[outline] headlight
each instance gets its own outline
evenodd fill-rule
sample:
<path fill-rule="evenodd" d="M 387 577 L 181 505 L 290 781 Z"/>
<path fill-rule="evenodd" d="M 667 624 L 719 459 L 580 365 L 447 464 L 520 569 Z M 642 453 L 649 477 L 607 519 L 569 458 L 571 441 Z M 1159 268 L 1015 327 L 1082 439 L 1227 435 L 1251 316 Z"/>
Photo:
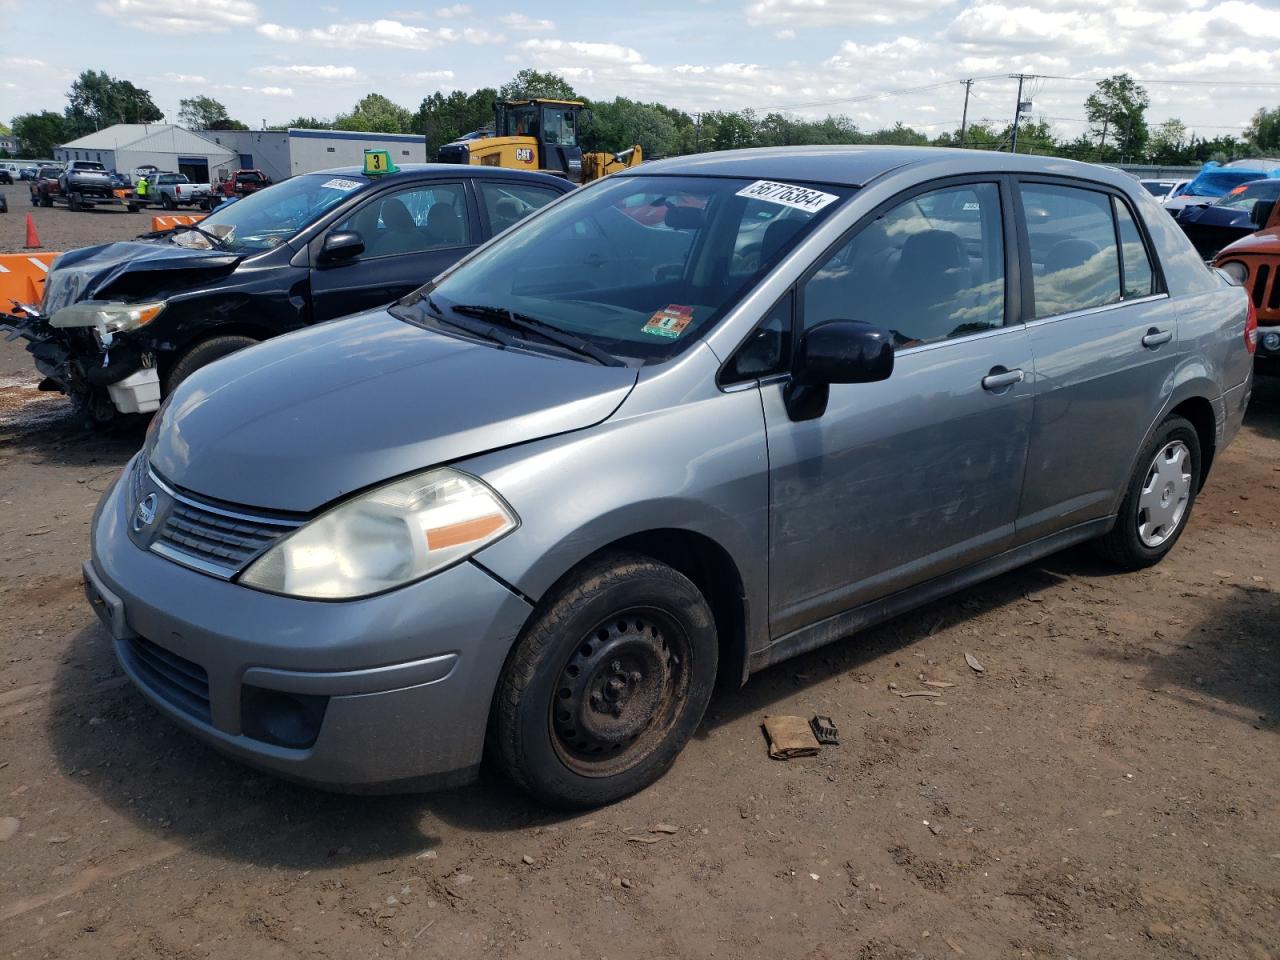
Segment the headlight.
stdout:
<path fill-rule="evenodd" d="M 50 325 L 57 328 L 92 327 L 100 334 L 112 334 L 135 329 L 150 322 L 164 310 L 164 301 L 132 304 L 89 300 L 79 302 L 63 308 L 54 313 L 50 319 Z"/>
<path fill-rule="evenodd" d="M 1242 285 L 1248 280 L 1249 272 L 1247 265 L 1240 261 L 1232 260 L 1221 265 L 1220 269 L 1234 280 L 1238 284 Z"/>
<path fill-rule="evenodd" d="M 268 550 L 245 571 L 239 582 L 253 588 L 292 596 L 320 599 L 348 599 L 375 594 L 418 580 L 468 557 L 513 530 L 519 522 L 513 511 L 483 482 L 449 468 L 437 468 L 385 485 L 344 503 L 310 521 Z"/>

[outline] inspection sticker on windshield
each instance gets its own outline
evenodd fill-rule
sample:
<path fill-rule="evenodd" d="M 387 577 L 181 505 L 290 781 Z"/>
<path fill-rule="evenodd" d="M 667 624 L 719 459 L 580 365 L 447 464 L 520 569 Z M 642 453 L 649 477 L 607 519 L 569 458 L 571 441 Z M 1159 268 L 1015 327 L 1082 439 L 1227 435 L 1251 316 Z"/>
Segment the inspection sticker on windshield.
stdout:
<path fill-rule="evenodd" d="M 677 339 L 690 324 L 693 318 L 693 308 L 688 306 L 671 304 L 653 314 L 642 328 L 641 332 L 670 339 Z"/>
<path fill-rule="evenodd" d="M 346 191 L 350 191 L 358 188 L 363 185 L 360 181 L 356 181 L 342 178 L 333 178 L 322 184 L 321 188 L 328 188 Z"/>
<path fill-rule="evenodd" d="M 811 212 L 817 212 L 839 198 L 837 196 L 816 190 L 783 183 L 764 180 L 759 180 L 737 192 L 738 196 L 761 200 Z"/>

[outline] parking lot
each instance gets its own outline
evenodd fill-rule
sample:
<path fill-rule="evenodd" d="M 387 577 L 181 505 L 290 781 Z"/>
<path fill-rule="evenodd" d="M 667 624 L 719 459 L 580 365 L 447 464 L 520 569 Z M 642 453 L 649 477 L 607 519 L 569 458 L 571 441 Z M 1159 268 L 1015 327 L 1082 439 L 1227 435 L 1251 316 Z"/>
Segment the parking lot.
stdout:
<path fill-rule="evenodd" d="M 0 347 L 0 843 L 0 953 L 15 957 L 359 956 L 948 958 L 952 957 L 1275 957 L 1280 935 L 1280 654 L 1276 493 L 1280 486 L 1280 383 L 1260 381 L 1241 437 L 1219 460 L 1185 537 L 1164 564 L 1139 574 L 1116 575 L 1081 549 L 1053 557 L 756 676 L 744 689 L 718 692 L 698 736 L 661 782 L 630 800 L 588 815 L 549 814 L 494 777 L 455 793 L 410 797 L 341 797 L 292 786 L 220 758 L 157 714 L 123 678 L 79 584 L 91 510 L 142 437 L 85 435 L 59 395 L 36 393 L 27 355 L 14 343 Z M 843 741 L 812 759 L 770 761 L 759 727 L 765 713 L 830 714 Z M 43 238 L 52 247 L 64 211 L 37 211 Z M 111 213 L 78 216 L 106 228 L 137 219 Z M 941 697 L 899 697 L 929 688 Z"/>
<path fill-rule="evenodd" d="M 123 207 L 106 207 L 75 213 L 62 205 L 46 209 L 30 205 L 28 184 L 17 182 L 10 186 L 0 186 L 8 201 L 9 213 L 0 215 L 0 253 L 19 252 L 24 250 L 26 214 L 32 214 L 43 250 L 59 252 L 83 246 L 131 239 L 139 234 L 151 230 L 151 215 L 165 212 L 158 210 L 128 214 Z"/>

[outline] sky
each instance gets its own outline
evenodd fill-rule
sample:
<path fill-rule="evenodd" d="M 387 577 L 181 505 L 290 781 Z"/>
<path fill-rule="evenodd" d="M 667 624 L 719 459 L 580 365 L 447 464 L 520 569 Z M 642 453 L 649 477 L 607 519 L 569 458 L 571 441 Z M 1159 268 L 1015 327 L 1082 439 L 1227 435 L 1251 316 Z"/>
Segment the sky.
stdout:
<path fill-rule="evenodd" d="M 374 90 L 412 109 L 431 91 L 498 86 L 524 66 L 558 72 L 588 98 L 656 100 L 690 111 L 751 109 L 813 117 L 847 113 L 865 130 L 902 122 L 932 134 L 959 127 L 964 99 L 962 79 L 974 77 L 968 118 L 1004 126 L 1013 114 L 1017 72 L 1041 75 L 1026 85 L 1035 118 L 1046 117 L 1061 136 L 1085 132 L 1083 102 L 1095 79 L 1127 70 L 1149 89 L 1151 123 L 1177 116 L 1202 137 L 1241 132 L 1259 106 L 1280 106 L 1280 0 L 698 0 L 532 5 L 503 0 L 413 6 L 402 0 L 319 3 L 296 0 L 205 0 L 190 4 L 131 0 L 60 0 L 52 17 L 47 0 L 0 0 L 0 120 L 40 109 L 62 110 L 69 82 L 83 69 L 99 69 L 146 88 L 171 120 L 182 97 L 209 95 L 224 103 L 233 117 L 256 127 L 311 114 L 328 120 Z"/>

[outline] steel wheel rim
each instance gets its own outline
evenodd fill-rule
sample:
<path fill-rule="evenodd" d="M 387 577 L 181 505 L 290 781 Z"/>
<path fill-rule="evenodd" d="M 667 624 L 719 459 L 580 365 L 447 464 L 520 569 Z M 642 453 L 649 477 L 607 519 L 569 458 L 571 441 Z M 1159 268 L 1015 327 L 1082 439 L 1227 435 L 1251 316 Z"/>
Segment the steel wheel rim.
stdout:
<path fill-rule="evenodd" d="M 1140 541 L 1148 548 L 1156 548 L 1168 541 L 1180 528 L 1190 501 L 1193 483 L 1191 469 L 1191 452 L 1185 441 L 1175 440 L 1166 444 L 1158 451 L 1148 467 L 1139 495 L 1136 523 Z"/>
<path fill-rule="evenodd" d="M 583 776 L 612 777 L 636 766 L 660 744 L 675 725 L 688 690 L 692 651 L 687 633 L 672 615 L 655 607 L 631 607 L 609 615 L 579 639 L 561 667 L 549 706 L 549 724 L 553 748 L 563 764 Z"/>

